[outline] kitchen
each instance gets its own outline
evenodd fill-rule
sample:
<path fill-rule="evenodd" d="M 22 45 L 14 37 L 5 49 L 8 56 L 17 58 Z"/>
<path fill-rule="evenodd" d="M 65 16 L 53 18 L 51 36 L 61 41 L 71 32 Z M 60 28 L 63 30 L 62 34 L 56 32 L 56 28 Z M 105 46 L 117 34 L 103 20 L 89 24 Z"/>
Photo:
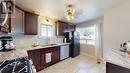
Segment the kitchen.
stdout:
<path fill-rule="evenodd" d="M 42 11 L 42 7 L 40 1 L 35 5 L 36 1 L 32 1 L 33 8 L 31 5 L 27 5 L 32 2 L 30 1 L 26 1 L 18 0 L 20 1 L 8 0 L 2 0 L 1 6 L 4 8 L 4 3 L 9 4 L 9 7 L 10 11 L 5 11 L 5 15 L 3 10 L 1 14 L 2 19 L 0 19 L 1 24 L 0 31 L 0 65 L 0 72 L 3 73 L 36 73 L 34 72 L 43 73 L 129 73 L 130 71 L 130 67 L 129 65 L 130 63 L 128 54 L 120 51 L 121 50 L 114 49 L 117 48 L 121 49 L 125 47 L 121 47 L 120 48 L 120 44 L 129 41 L 129 37 L 125 37 L 130 35 L 123 32 L 128 32 L 129 30 L 129 16 L 127 15 L 123 15 L 121 11 L 128 11 L 124 9 L 128 7 L 129 3 L 126 2 L 120 6 L 116 8 L 116 7 L 107 12 L 102 16 L 96 17 L 91 20 L 87 21 L 82 20 L 86 18 L 85 17 L 79 18 L 78 19 L 73 21 L 69 20 L 64 17 L 59 18 L 55 18 L 55 16 L 46 13 L 50 13 L 46 11 Z M 95 35 L 96 36 L 90 36 L 88 41 L 95 40 L 95 45 L 91 44 L 86 44 L 86 40 L 87 39 L 82 39 L 85 40 L 85 44 L 81 42 L 81 33 L 78 29 L 87 28 L 92 26 L 92 24 L 95 28 L 93 29 L 96 30 Z M 122 19 L 118 19 L 118 13 L 116 16 L 116 10 L 119 11 L 120 18 L 122 17 L 126 17 L 126 22 Z M 117 31 L 114 31 L 115 28 L 112 26 L 118 26 L 115 24 L 121 24 L 120 25 L 117 29 Z M 49 2 L 50 0 L 49 1 L 45 1 L 45 8 L 46 6 L 46 2 L 48 4 L 53 6 L 53 3 Z M 74 7 L 71 4 L 66 7 Z M 59 15 L 63 15 L 63 13 L 59 11 Z M 123 23 L 125 22 L 126 26 L 124 26 L 120 23 Z M 46 8 L 50 8 L 48 10 L 52 10 L 51 6 Z M 118 29 L 118 28 L 122 28 L 120 27 L 124 28 L 122 30 Z M 53 13 L 57 15 L 54 10 L 54 13 L 53 10 L 52 11 Z M 118 34 L 120 31 L 123 35 Z M 2 22 L 5 18 L 6 22 Z M 122 36 L 118 38 L 114 38 L 118 36 Z M 116 22 L 119 20 L 121 21 L 118 23 Z M 110 28 L 112 32 L 110 34 Z M 113 34 L 113 37 L 109 36 Z M 129 51 L 129 48 L 126 47 Z M 85 3 L 83 2 L 81 1 L 81 3 Z M 40 7 L 39 9 L 36 7 Z M 6 16 L 8 16 L 7 18 L 6 20 Z M 108 49 L 110 50 L 108 53 Z M 44 14 L 45 12 L 45 15 L 41 15 Z M 111 19 L 114 18 L 115 16 L 115 19 Z M 122 41 L 119 40 L 122 39 Z M 82 9 L 81 12 L 82 14 Z M 71 20 L 71 15 L 70 18 Z M 79 22 L 80 19 L 80 24 Z M 92 38 L 94 37 L 95 39 Z"/>
<path fill-rule="evenodd" d="M 2 33 L 0 39 L 2 44 L 0 56 L 1 56 L 0 58 L 1 62 L 4 62 L 6 60 L 10 60 L 18 58 L 27 57 L 32 61 L 35 67 L 34 70 L 34 72 L 39 71 L 58 62 L 68 58 L 70 57 L 74 57 L 80 54 L 77 46 L 77 50 L 68 49 L 70 48 L 68 47 L 74 48 L 75 43 L 73 42 L 75 41 L 70 39 L 74 39 L 74 34 L 73 36 L 75 29 L 75 25 L 69 24 L 71 23 L 66 23 L 62 21 L 55 21 L 45 17 L 46 18 L 41 17 L 37 14 L 25 11 L 21 8 L 15 5 L 15 17 L 14 19 L 12 14 L 12 19 L 10 16 L 8 19 L 6 23 L 8 26 L 7 28 L 3 26 L 1 29 Z M 51 35 L 53 35 L 54 37 L 50 37 L 49 30 L 51 30 Z M 43 30 L 44 28 L 45 27 L 49 27 L 52 29 L 48 29 Z M 37 25 L 40 24 L 41 24 L 41 26 Z M 54 32 L 52 32 L 52 31 L 56 31 Z M 69 33 L 72 32 L 71 34 Z M 67 32 L 64 32 L 65 31 Z M 40 33 L 42 34 L 39 34 Z M 55 36 L 54 35 L 57 35 Z M 70 36 L 72 37 L 69 37 Z M 5 70 L 6 72 L 6 69 Z M 36 71 L 35 70 L 36 68 Z M 8 70 L 7 71 L 8 73 Z"/>

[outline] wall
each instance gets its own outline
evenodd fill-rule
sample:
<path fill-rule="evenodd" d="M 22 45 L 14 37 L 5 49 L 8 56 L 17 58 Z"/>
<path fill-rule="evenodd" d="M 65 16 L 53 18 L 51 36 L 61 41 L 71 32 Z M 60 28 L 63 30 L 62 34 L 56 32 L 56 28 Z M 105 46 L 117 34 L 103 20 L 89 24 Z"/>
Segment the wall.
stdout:
<path fill-rule="evenodd" d="M 94 45 L 84 44 L 80 44 L 81 52 L 83 54 L 90 55 L 88 56 L 95 57 L 96 56 L 95 53 L 96 52 L 95 47 Z M 100 18 L 97 18 L 93 20 L 85 22 L 79 24 L 78 23 L 76 27 L 78 28 L 76 29 L 79 29 L 92 26 L 95 24 L 99 24 L 103 23 L 103 17 L 98 17 Z"/>
<path fill-rule="evenodd" d="M 104 15 L 104 19 L 103 32 L 103 41 L 104 55 L 105 55 L 108 50 L 114 48 L 114 49 L 118 49 L 120 48 L 120 44 L 122 43 L 130 40 L 130 1 L 129 1 L 125 3 L 123 3 L 121 4 L 115 7 L 114 7 L 106 12 Z"/>
<path fill-rule="evenodd" d="M 40 29 L 38 35 L 31 35 L 17 34 L 6 34 L 0 33 L 0 36 L 12 36 L 14 39 L 14 43 L 16 46 L 16 48 L 22 49 L 22 48 L 31 46 L 32 44 L 37 42 L 41 44 L 42 45 L 47 43 L 48 39 L 47 37 L 41 37 L 40 34 Z M 53 37 L 48 38 L 51 40 L 48 42 L 53 43 L 62 43 L 63 42 L 63 38 L 61 37 L 56 37 L 54 34 Z M 42 23 L 45 24 L 43 23 L 47 24 L 44 20 L 45 17 L 39 17 L 38 23 L 39 25 L 38 26 L 40 27 L 40 24 Z M 55 22 L 54 24 L 55 20 L 48 18 L 50 20 L 50 24 L 55 25 Z M 55 31 L 55 28 L 54 29 Z"/>

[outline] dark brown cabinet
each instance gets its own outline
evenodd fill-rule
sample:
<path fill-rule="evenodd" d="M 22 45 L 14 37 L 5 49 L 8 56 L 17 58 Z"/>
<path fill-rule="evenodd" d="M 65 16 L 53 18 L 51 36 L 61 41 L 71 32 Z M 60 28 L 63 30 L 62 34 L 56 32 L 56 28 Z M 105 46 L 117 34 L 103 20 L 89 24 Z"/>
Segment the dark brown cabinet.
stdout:
<path fill-rule="evenodd" d="M 37 35 L 38 33 L 38 15 L 33 13 L 27 12 L 25 12 L 25 22 L 24 33 L 27 35 Z"/>
<path fill-rule="evenodd" d="M 64 34 L 65 29 L 67 28 L 66 23 L 59 21 L 57 21 L 56 24 L 56 29 L 55 27 L 56 31 L 56 35 L 59 36 L 63 36 Z"/>
<path fill-rule="evenodd" d="M 130 73 L 130 69 L 125 68 L 111 63 L 107 62 L 106 65 L 106 73 Z"/>
<path fill-rule="evenodd" d="M 44 68 L 54 64 L 60 61 L 60 52 L 58 47 L 50 47 L 52 48 L 48 48 L 42 49 L 42 61 L 43 59 L 42 63 L 45 64 Z M 51 55 L 51 61 L 50 62 L 46 62 L 46 57 L 47 59 L 46 55 L 49 54 Z"/>
<path fill-rule="evenodd" d="M 60 61 L 60 47 L 56 47 L 51 51 L 53 51 L 52 54 L 52 64 L 54 64 Z"/>
<path fill-rule="evenodd" d="M 2 27 L 0 25 L 0 32 L 9 33 L 23 33 L 27 35 L 37 35 L 38 31 L 38 15 L 30 12 L 25 11 L 24 9 L 16 5 L 12 5 L 15 6 L 15 14 L 16 12 L 15 17 L 16 18 L 11 18 L 15 16 L 10 17 L 12 16 L 10 14 L 7 22 L 6 24 L 8 24 Z M 1 23 L 3 19 L 1 17 L 0 19 L 0 23 Z"/>
<path fill-rule="evenodd" d="M 73 24 L 68 23 L 61 21 L 57 21 L 56 24 L 56 35 L 59 36 L 64 36 L 65 32 L 74 31 L 75 31 L 75 25 Z"/>
<path fill-rule="evenodd" d="M 31 50 L 33 51 L 28 51 L 27 50 L 29 59 L 31 59 L 32 60 L 35 67 L 37 71 L 41 70 L 41 50 Z"/>
<path fill-rule="evenodd" d="M 68 24 L 68 26 L 67 30 L 70 31 L 75 31 L 76 26 L 73 24 Z"/>
<path fill-rule="evenodd" d="M 42 57 L 41 55 L 42 63 L 43 65 L 44 63 L 44 66 L 42 65 L 43 69 L 44 68 L 49 66 L 53 63 L 51 62 L 46 63 L 46 54 L 51 53 L 52 55 L 52 48 L 47 48 L 40 50 L 43 52 L 41 53 Z"/>
<path fill-rule="evenodd" d="M 28 51 L 28 55 L 29 59 L 31 59 L 32 60 L 35 67 L 37 71 L 37 72 L 43 69 L 56 63 L 60 61 L 60 47 L 48 47 L 50 48 L 45 48 L 41 49 Z M 47 54 L 51 53 L 49 54 L 51 54 L 51 61 L 47 62 L 46 60 L 47 58 Z"/>

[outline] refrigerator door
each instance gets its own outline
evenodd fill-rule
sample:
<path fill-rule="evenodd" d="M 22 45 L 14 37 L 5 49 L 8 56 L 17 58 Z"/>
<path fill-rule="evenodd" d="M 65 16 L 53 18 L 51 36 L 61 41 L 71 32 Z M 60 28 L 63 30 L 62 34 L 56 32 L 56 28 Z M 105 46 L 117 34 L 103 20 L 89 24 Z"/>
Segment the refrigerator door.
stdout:
<path fill-rule="evenodd" d="M 80 36 L 78 32 L 72 32 L 72 35 L 70 43 L 71 43 L 70 50 L 70 55 L 71 57 L 75 57 L 79 55 L 80 53 Z"/>
<path fill-rule="evenodd" d="M 78 56 L 80 53 L 80 36 L 78 32 L 74 32 L 74 56 Z"/>

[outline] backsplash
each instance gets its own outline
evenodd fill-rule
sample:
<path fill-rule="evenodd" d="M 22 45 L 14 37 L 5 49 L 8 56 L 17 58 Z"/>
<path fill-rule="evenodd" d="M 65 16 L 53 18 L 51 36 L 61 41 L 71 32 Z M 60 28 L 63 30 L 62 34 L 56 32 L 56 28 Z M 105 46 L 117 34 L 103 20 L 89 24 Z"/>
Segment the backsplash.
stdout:
<path fill-rule="evenodd" d="M 55 44 L 59 43 L 63 43 L 63 38 L 61 37 L 57 37 L 55 36 L 50 38 L 40 37 L 37 35 L 38 36 L 32 35 L 28 35 L 18 34 L 14 35 L 10 34 L 0 34 L 0 36 L 12 36 L 14 40 L 13 40 L 17 50 L 17 48 L 21 49 L 27 47 L 32 47 L 30 46 L 34 43 L 39 43 L 41 45 L 46 44 L 48 41 L 49 38 L 49 43 L 55 43 Z"/>

